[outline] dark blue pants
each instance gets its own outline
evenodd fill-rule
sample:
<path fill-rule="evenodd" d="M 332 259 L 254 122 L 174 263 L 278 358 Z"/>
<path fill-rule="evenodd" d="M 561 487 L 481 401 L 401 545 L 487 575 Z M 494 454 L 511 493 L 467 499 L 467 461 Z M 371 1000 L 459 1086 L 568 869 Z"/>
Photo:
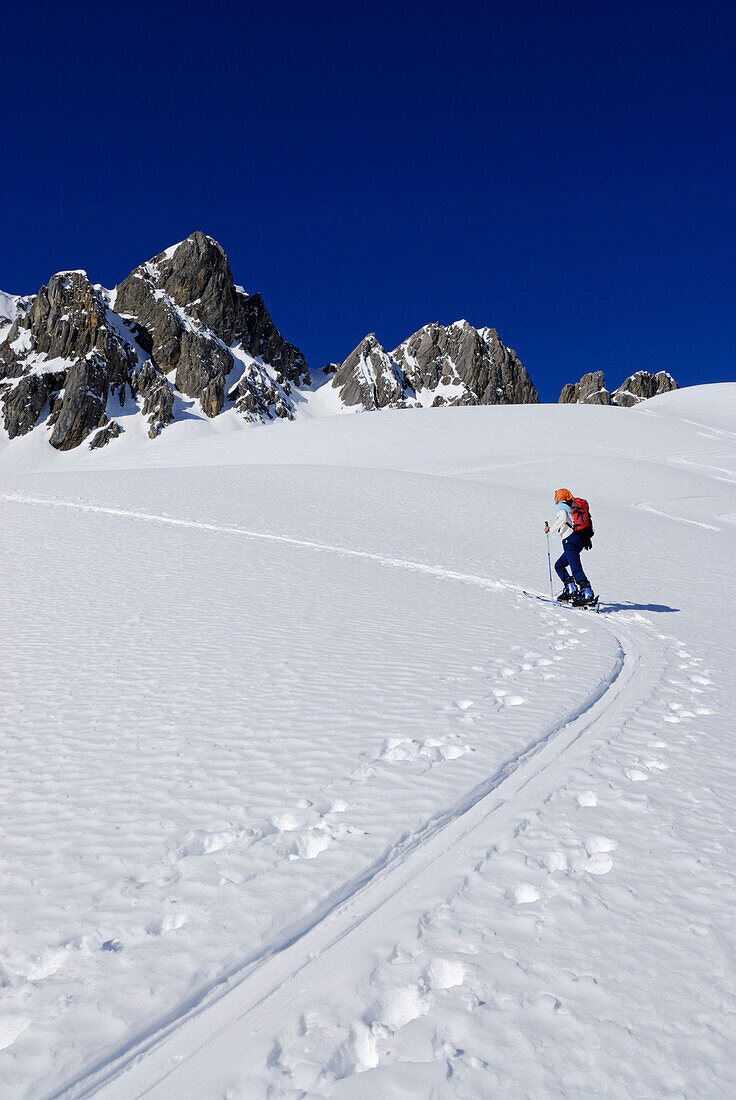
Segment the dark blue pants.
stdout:
<path fill-rule="evenodd" d="M 581 564 L 580 553 L 583 548 L 582 540 L 578 534 L 574 533 L 562 540 L 563 553 L 555 564 L 555 570 L 563 583 L 567 583 L 570 579 L 570 572 L 580 588 L 586 587 L 589 583 Z"/>

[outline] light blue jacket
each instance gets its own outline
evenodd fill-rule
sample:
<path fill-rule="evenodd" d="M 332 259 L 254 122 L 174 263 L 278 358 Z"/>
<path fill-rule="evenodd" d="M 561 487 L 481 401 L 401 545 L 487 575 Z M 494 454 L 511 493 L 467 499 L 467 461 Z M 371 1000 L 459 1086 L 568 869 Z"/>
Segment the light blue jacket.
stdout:
<path fill-rule="evenodd" d="M 574 532 L 574 519 L 571 507 L 566 502 L 561 502 L 557 504 L 555 520 L 551 526 L 552 531 L 559 534 L 562 539 L 564 539 Z"/>

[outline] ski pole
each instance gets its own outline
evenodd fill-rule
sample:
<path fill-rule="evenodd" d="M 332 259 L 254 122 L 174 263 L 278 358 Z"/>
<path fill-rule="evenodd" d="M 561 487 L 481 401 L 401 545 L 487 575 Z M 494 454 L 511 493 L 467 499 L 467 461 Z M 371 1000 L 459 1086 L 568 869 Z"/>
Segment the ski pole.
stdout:
<path fill-rule="evenodd" d="M 549 572 L 550 590 L 551 597 L 553 597 L 553 587 L 551 563 L 551 556 L 549 534 L 549 525 L 547 521 L 545 521 L 545 529 L 547 537 L 548 561 Z"/>

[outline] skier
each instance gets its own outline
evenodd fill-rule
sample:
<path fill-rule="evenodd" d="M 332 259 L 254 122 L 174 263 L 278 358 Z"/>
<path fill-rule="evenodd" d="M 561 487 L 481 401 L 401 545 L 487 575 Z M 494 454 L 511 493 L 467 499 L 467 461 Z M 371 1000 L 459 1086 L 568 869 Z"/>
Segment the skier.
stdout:
<path fill-rule="evenodd" d="M 580 553 L 584 547 L 590 548 L 590 538 L 575 531 L 575 518 L 572 505 L 574 498 L 568 489 L 558 489 L 555 493 L 556 517 L 551 530 L 561 536 L 563 552 L 555 564 L 555 569 L 565 587 L 557 597 L 558 601 L 571 602 L 573 606 L 585 606 L 595 603 L 595 597 L 580 560 Z M 550 533 L 550 525 L 545 521 L 545 532 Z"/>

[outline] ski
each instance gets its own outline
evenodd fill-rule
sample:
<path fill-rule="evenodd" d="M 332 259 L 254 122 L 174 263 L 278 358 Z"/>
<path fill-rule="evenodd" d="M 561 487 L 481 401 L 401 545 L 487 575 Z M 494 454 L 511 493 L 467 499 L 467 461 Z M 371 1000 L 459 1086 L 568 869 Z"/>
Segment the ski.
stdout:
<path fill-rule="evenodd" d="M 565 601 L 558 601 L 557 599 L 522 590 L 524 596 L 562 608 L 585 611 L 599 612 L 599 599 L 597 595 L 592 603 L 577 607 Z"/>

